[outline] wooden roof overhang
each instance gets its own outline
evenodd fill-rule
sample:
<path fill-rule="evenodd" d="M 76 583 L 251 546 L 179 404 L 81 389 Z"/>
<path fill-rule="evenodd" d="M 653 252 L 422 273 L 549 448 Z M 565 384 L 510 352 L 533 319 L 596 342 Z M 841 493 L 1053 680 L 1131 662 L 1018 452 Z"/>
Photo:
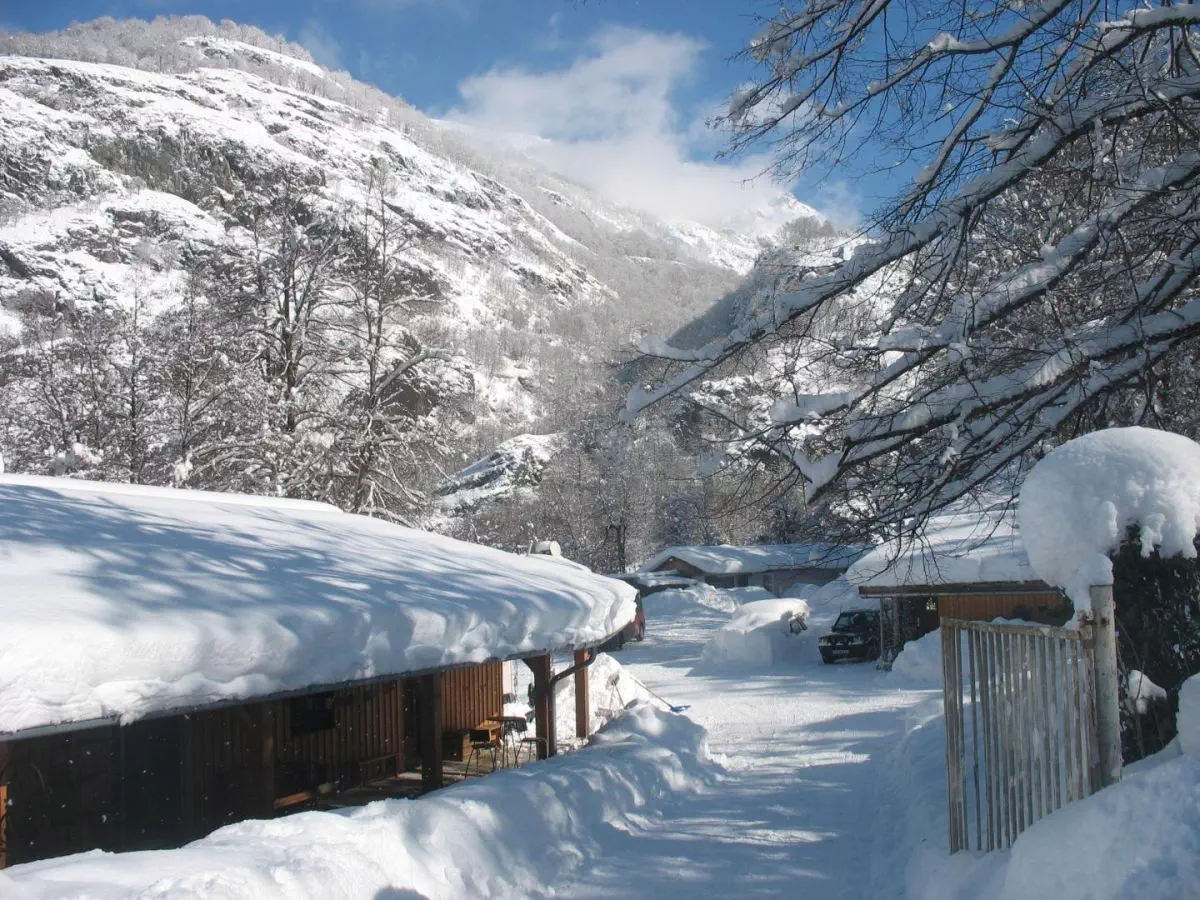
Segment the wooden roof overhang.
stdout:
<path fill-rule="evenodd" d="M 619 634 L 619 630 L 601 639 L 549 648 L 526 651 L 502 657 L 491 657 L 481 660 L 428 667 L 333 683 L 322 683 L 241 698 L 225 698 L 214 702 L 179 705 L 149 712 L 137 718 L 137 722 L 241 706 L 251 704 L 284 700 L 353 687 L 361 687 L 388 682 L 403 678 L 413 678 L 501 662 L 517 661 L 559 653 L 595 650 Z M 120 724 L 120 716 L 112 715 L 39 726 L 15 731 L 0 731 L 0 743 L 61 734 Z"/>
<path fill-rule="evenodd" d="M 945 583 L 939 584 L 877 586 L 859 586 L 858 591 L 862 597 L 884 598 L 923 597 L 950 595 L 979 595 L 996 596 L 1043 593 L 1061 595 L 1061 591 L 1040 580 L 1025 581 Z"/>

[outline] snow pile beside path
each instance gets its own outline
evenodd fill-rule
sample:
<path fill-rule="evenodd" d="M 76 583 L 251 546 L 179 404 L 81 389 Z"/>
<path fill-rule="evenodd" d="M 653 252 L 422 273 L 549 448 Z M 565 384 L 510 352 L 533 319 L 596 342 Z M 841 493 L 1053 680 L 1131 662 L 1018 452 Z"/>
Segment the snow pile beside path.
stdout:
<path fill-rule="evenodd" d="M 1130 776 L 1088 798 L 1068 806 L 1032 826 L 1015 842 L 997 900 L 1025 900 L 1032 897 L 1052 897 L 1056 900 L 1175 900 L 1200 896 L 1200 756 L 1183 756 Z"/>
<path fill-rule="evenodd" d="M 798 621 L 806 621 L 809 614 L 809 606 L 804 600 L 795 598 L 774 598 L 751 602 L 739 607 L 730 620 L 711 639 L 702 652 L 705 663 L 724 666 L 750 666 L 775 665 L 800 659 L 807 644 L 806 632 L 795 633 Z"/>
<path fill-rule="evenodd" d="M 1200 445 L 1183 436 L 1152 429 L 1135 427 L 1104 430 L 1081 436 L 1054 450 L 1033 468 L 1022 487 L 1018 514 L 1021 537 L 1035 571 L 1045 582 L 1065 589 L 1078 611 L 1090 609 L 1089 585 L 1112 584 L 1112 565 L 1108 555 L 1119 547 L 1130 525 L 1140 525 L 1143 556 L 1159 548 L 1163 556 L 1197 557 L 1193 542 L 1200 527 Z"/>
<path fill-rule="evenodd" d="M 1179 743 L 1184 752 L 1200 756 L 1200 675 L 1194 675 L 1183 683 L 1179 691 L 1177 725 Z"/>
<path fill-rule="evenodd" d="M 726 588 L 718 589 L 720 596 L 735 608 L 759 601 L 778 599 L 769 590 L 760 586 L 746 586 L 744 587 Z"/>
<path fill-rule="evenodd" d="M 606 653 L 600 653 L 589 668 L 588 677 L 589 710 L 590 716 L 589 733 L 596 732 L 618 716 L 634 702 L 643 701 L 662 707 L 642 682 L 634 676 L 614 658 Z M 582 745 L 584 741 L 577 736 L 576 731 L 574 677 L 561 679 L 556 686 L 555 703 L 556 736 L 560 747 L 569 748 Z"/>
<path fill-rule="evenodd" d="M 688 719 L 642 703 L 595 735 L 587 751 L 466 782 L 416 801 L 382 801 L 354 811 L 305 813 L 274 820 L 237 823 L 178 850 L 112 854 L 99 851 L 15 867 L 0 873 L 0 896 L 14 900 L 153 897 L 162 900 L 194 900 L 198 898 L 316 900 L 395 898 L 525 897 L 544 894 L 545 888 L 603 855 L 616 835 L 658 812 L 673 797 L 708 790 L 719 774 L 707 755 L 705 730 Z"/>
<path fill-rule="evenodd" d="M 643 604 L 650 622 L 658 615 L 685 615 L 696 611 L 696 607 L 702 607 L 724 613 L 733 613 L 738 605 L 735 599 L 726 592 L 703 583 L 698 583 L 693 587 L 667 589 L 646 595 L 643 599 Z"/>
<path fill-rule="evenodd" d="M 891 677 L 915 684 L 926 685 L 941 685 L 943 681 L 941 635 L 941 629 L 937 628 L 917 639 L 906 642 L 892 664 Z"/>
<path fill-rule="evenodd" d="M 856 585 L 851 584 L 843 574 L 838 578 L 823 585 L 796 583 L 787 589 L 785 597 L 802 599 L 807 602 L 810 610 L 809 619 L 810 625 L 832 623 L 843 610 L 864 606 Z"/>

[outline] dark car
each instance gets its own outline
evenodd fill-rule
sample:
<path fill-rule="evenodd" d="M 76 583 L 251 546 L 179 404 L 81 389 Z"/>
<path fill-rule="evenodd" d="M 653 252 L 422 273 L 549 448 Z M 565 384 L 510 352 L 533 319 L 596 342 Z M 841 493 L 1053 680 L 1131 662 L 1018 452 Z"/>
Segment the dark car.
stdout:
<path fill-rule="evenodd" d="M 619 632 L 599 647 L 602 652 L 610 652 L 621 649 L 628 640 L 642 641 L 645 637 L 646 625 L 646 619 L 641 596 L 636 597 L 636 617 Z"/>
<path fill-rule="evenodd" d="M 832 627 L 831 632 L 819 638 L 819 649 L 824 663 L 830 663 L 845 659 L 876 660 L 880 655 L 880 626 L 879 611 L 875 609 L 856 609 L 842 612 Z"/>

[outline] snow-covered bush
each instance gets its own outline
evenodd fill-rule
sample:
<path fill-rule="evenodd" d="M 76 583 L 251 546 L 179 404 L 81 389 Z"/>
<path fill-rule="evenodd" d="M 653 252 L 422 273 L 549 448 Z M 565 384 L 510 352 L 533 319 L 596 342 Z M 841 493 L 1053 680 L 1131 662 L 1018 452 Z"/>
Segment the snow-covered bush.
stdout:
<path fill-rule="evenodd" d="M 811 643 L 807 635 L 808 604 L 804 600 L 793 598 L 772 598 L 747 603 L 739 607 L 725 626 L 713 636 L 703 651 L 703 661 L 715 665 L 738 666 L 768 666 L 800 660 Z"/>
<path fill-rule="evenodd" d="M 1184 436 L 1147 428 L 1133 427 L 1109 429 L 1084 435 L 1053 450 L 1032 469 L 1021 489 L 1019 512 L 1020 533 L 1032 565 L 1041 579 L 1066 591 L 1078 610 L 1090 609 L 1089 586 L 1113 584 L 1111 554 L 1118 549 L 1130 526 L 1139 526 L 1142 556 L 1148 556 L 1157 548 L 1163 556 L 1197 557 L 1194 543 L 1200 523 L 1200 446 Z"/>

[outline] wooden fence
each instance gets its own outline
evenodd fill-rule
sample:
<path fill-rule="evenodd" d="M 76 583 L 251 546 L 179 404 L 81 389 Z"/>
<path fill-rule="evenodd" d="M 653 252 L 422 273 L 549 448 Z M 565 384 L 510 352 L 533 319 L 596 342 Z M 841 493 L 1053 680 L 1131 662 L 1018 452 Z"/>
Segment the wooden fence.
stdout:
<path fill-rule="evenodd" d="M 941 620 L 946 732 L 950 853 L 965 849 L 990 850 L 1010 847 L 1018 835 L 1036 821 L 1065 804 L 1092 794 L 1101 787 L 1096 716 L 1093 629 L 1087 624 L 1077 630 L 1038 626 L 945 619 Z"/>

